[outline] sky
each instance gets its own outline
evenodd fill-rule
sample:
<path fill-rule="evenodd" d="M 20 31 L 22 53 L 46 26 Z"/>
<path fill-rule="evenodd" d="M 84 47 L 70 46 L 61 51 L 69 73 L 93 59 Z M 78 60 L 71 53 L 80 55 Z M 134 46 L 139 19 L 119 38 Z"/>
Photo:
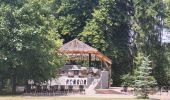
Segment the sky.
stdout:
<path fill-rule="evenodd" d="M 162 39 L 162 43 L 170 43 L 170 29 L 164 28 L 163 30 Z"/>

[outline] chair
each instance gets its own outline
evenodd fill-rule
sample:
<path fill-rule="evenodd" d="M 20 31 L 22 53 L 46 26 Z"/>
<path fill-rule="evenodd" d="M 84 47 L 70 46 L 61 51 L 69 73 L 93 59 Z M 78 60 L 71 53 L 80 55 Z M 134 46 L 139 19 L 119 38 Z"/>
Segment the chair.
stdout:
<path fill-rule="evenodd" d="M 54 86 L 50 86 L 49 91 L 50 93 L 54 93 Z"/>
<path fill-rule="evenodd" d="M 62 85 L 60 87 L 60 92 L 61 94 L 65 93 L 65 87 L 66 86 Z"/>
<path fill-rule="evenodd" d="M 39 83 L 37 86 L 36 84 L 36 95 L 41 95 L 42 89 L 42 88 Z"/>
<path fill-rule="evenodd" d="M 78 93 L 79 91 L 79 86 L 75 85 L 74 87 L 73 85 L 73 93 Z"/>
<path fill-rule="evenodd" d="M 30 93 L 34 95 L 36 94 L 36 85 L 35 84 L 31 86 L 31 92 Z"/>
<path fill-rule="evenodd" d="M 73 87 L 74 86 L 70 85 L 68 87 L 68 93 L 72 93 L 73 91 Z"/>
<path fill-rule="evenodd" d="M 47 85 L 42 85 L 42 91 L 43 95 L 47 95 L 49 91 L 48 90 Z"/>
<path fill-rule="evenodd" d="M 24 92 L 26 93 L 30 93 L 31 91 L 31 85 L 29 84 L 28 83 L 25 87 Z"/>
<path fill-rule="evenodd" d="M 79 92 L 85 94 L 85 92 L 84 85 L 79 85 Z"/>
<path fill-rule="evenodd" d="M 161 94 L 166 93 L 168 94 L 168 90 L 169 90 L 168 86 L 163 86 L 161 89 Z"/>

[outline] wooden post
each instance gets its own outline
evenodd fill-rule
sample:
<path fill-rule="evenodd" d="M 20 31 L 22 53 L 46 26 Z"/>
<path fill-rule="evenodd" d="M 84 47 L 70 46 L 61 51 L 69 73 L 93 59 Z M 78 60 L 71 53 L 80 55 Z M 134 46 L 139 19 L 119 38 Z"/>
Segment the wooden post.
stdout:
<path fill-rule="evenodd" d="M 109 86 L 110 88 L 110 81 L 111 82 L 114 82 L 110 80 L 112 80 L 112 68 L 111 64 L 109 65 L 110 71 L 109 69 L 110 74 L 109 72 L 110 76 L 109 74 L 109 81 L 110 79 Z M 114 83 L 112 83 L 112 84 L 113 84 Z"/>
<path fill-rule="evenodd" d="M 101 64 L 100 62 L 101 65 L 100 66 L 103 71 L 103 65 L 102 60 L 100 60 Z"/>
<path fill-rule="evenodd" d="M 91 53 L 89 53 L 89 67 L 91 67 Z"/>

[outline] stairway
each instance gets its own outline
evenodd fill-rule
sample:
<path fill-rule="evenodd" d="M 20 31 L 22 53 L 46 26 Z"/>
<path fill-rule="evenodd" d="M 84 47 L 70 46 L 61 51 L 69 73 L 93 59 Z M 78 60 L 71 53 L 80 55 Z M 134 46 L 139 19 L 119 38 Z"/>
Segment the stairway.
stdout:
<path fill-rule="evenodd" d="M 97 93 L 96 92 L 95 89 L 101 80 L 101 78 L 95 78 L 92 82 L 88 88 L 87 88 L 85 93 L 88 95 L 92 95 Z"/>

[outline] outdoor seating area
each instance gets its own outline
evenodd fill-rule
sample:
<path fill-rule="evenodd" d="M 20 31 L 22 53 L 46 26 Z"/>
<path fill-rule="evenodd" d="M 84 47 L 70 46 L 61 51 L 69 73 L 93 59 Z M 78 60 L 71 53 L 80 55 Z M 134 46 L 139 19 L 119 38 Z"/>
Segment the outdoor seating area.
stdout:
<path fill-rule="evenodd" d="M 65 65 L 61 70 L 60 68 L 61 73 L 57 78 L 53 78 L 50 80 L 43 82 L 37 82 L 32 80 L 28 80 L 25 85 L 24 95 L 58 95 L 65 94 L 63 95 L 70 94 L 85 94 L 85 90 L 87 89 L 91 89 L 93 90 L 98 87 L 99 88 L 103 88 L 100 86 L 106 86 L 105 89 L 107 86 L 108 80 L 105 79 L 108 79 L 108 72 L 106 71 L 102 71 L 98 69 L 94 68 L 83 70 L 88 73 L 85 74 L 87 75 L 80 76 L 80 72 L 82 75 L 82 71 L 80 71 L 81 67 L 80 68 L 76 67 L 80 65 Z M 73 72 L 71 77 L 70 75 L 69 75 L 70 71 Z M 75 75 L 74 71 L 78 71 Z M 101 81 L 98 80 L 107 80 L 102 82 Z M 70 66 L 69 67 L 69 68 L 66 67 Z M 64 75 L 63 73 L 64 71 Z M 89 71 L 90 70 L 92 71 Z"/>
<path fill-rule="evenodd" d="M 57 51 L 56 52 L 57 55 L 63 56 L 67 56 L 65 60 L 67 60 L 70 64 L 66 64 L 57 70 L 56 74 L 57 72 L 56 78 L 51 79 L 46 82 L 37 82 L 30 79 L 27 83 L 25 89 L 25 94 L 42 95 L 50 95 L 67 94 L 71 93 L 75 94 L 84 94 L 86 89 L 88 89 L 88 91 L 94 90 L 96 88 L 102 88 L 106 89 L 109 88 L 109 82 L 111 70 L 110 68 L 111 68 L 112 61 L 107 57 L 101 53 L 96 49 L 91 47 L 88 45 L 77 39 L 75 39 L 65 44 Z M 79 64 L 73 64 L 70 62 L 75 62 L 78 61 L 85 61 L 89 64 L 87 66 L 83 66 Z M 98 62 L 98 65 L 94 63 Z"/>
<path fill-rule="evenodd" d="M 61 95 L 74 94 L 85 94 L 85 89 L 83 85 L 79 85 L 77 88 L 77 86 L 69 85 L 65 86 L 67 85 L 56 85 L 42 84 L 34 83 L 36 84 L 32 83 L 34 84 L 29 84 L 26 86 L 25 87 L 24 91 L 24 95 L 34 95 L 39 96 L 44 95 L 42 96 L 47 95 L 53 95 L 53 96 L 57 95 Z"/>

